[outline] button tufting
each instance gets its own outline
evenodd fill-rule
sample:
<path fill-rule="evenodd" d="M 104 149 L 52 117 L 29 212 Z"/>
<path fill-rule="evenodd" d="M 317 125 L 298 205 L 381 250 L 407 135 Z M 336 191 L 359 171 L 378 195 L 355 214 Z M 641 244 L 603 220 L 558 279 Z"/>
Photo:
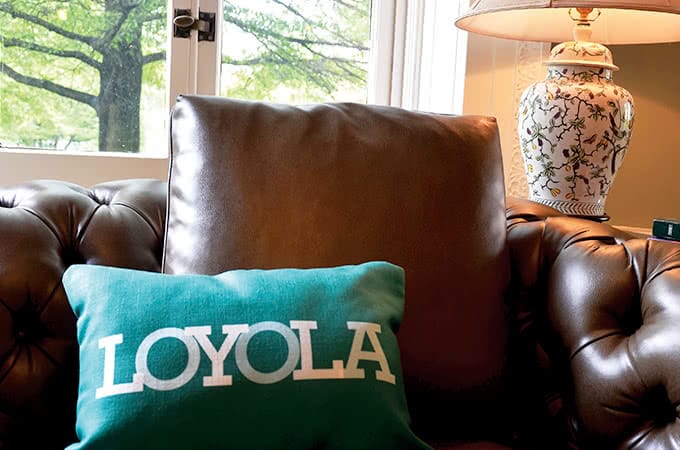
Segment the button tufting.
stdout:
<path fill-rule="evenodd" d="M 18 340 L 26 341 L 29 340 L 34 340 L 42 334 L 42 325 L 39 316 L 31 304 L 27 304 L 19 310 L 13 314 L 14 318 L 14 325 L 15 335 Z"/>
<path fill-rule="evenodd" d="M 651 389 L 647 392 L 647 396 L 641 402 L 643 409 L 643 417 L 650 417 L 656 425 L 660 427 L 675 422 L 677 414 L 675 407 L 668 396 L 665 388 L 660 386 Z"/>
<path fill-rule="evenodd" d="M 78 345 L 75 339 L 76 319 L 66 300 L 59 279 L 62 270 L 72 264 L 89 262 L 156 271 L 160 270 L 160 246 L 164 225 L 167 183 L 163 181 L 118 180 L 89 189 L 58 181 L 35 181 L 0 189 L 0 273 L 0 391 L 0 449 L 62 449 L 75 440 L 75 421 L 78 386 Z M 119 199 L 142 213 L 148 224 L 132 209 L 120 208 L 120 214 L 109 214 L 110 205 Z M 99 207 L 100 213 L 93 213 Z"/>
<path fill-rule="evenodd" d="M 74 264 L 81 264 L 85 263 L 85 259 L 84 259 L 82 254 L 75 249 L 70 247 L 62 248 L 62 258 L 63 264 L 67 267 Z"/>
<path fill-rule="evenodd" d="M 110 199 L 98 197 L 95 192 L 91 192 L 90 191 L 89 196 L 92 200 L 100 205 L 109 205 L 110 203 Z"/>

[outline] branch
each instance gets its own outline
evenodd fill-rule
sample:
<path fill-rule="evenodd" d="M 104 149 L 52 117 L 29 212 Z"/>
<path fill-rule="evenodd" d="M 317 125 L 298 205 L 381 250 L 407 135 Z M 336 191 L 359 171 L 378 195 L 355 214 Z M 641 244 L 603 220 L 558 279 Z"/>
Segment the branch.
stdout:
<path fill-rule="evenodd" d="M 267 50 L 270 56 L 263 56 L 240 61 L 224 56 L 222 62 L 233 65 L 250 65 L 270 63 L 276 65 L 284 65 L 312 81 L 316 85 L 328 93 L 332 93 L 332 85 L 323 74 L 334 75 L 338 74 L 324 64 L 320 65 L 308 60 L 296 58 L 287 58 L 285 50 L 280 48 L 279 42 L 274 42 L 275 49 L 271 48 L 268 41 L 261 36 L 256 34 L 255 37 Z M 351 77 L 362 81 L 362 76 L 356 74 L 346 67 L 347 64 L 352 64 L 351 60 L 340 58 L 326 57 L 320 53 L 313 50 L 309 44 L 302 44 L 302 46 L 312 53 L 324 59 L 331 60 L 338 68 Z M 280 52 L 284 52 L 283 56 Z"/>
<path fill-rule="evenodd" d="M 283 7 L 288 10 L 296 16 L 298 17 L 306 23 L 314 27 L 318 26 L 318 24 L 314 22 L 311 21 L 298 10 L 291 5 L 283 2 L 284 1 L 278 0 L 271 0 L 274 2 L 273 3 L 281 5 Z"/>
<path fill-rule="evenodd" d="M 357 80 L 362 80 L 362 77 L 354 72 L 347 68 L 347 65 L 355 64 L 359 64 L 361 62 L 338 57 L 328 57 L 319 52 L 315 51 L 310 45 L 304 44 L 300 44 L 305 48 L 311 53 L 319 57 L 323 60 L 329 60 L 336 64 L 335 65 L 347 75 L 356 79 Z M 326 72 L 334 73 L 330 70 L 326 69 Z"/>
<path fill-rule="evenodd" d="M 248 23 L 233 16 L 234 15 L 230 15 L 224 19 L 231 23 L 245 32 L 256 36 L 263 35 L 269 36 L 283 41 L 287 41 L 303 45 L 314 45 L 331 46 L 357 49 L 363 51 L 368 51 L 369 47 L 364 47 L 357 43 L 352 43 L 351 45 L 347 45 L 347 43 L 321 40 L 317 40 L 298 38 L 282 34 L 269 29 L 265 29 L 251 23 Z"/>
<path fill-rule="evenodd" d="M 349 9 L 351 9 L 355 11 L 361 11 L 361 9 L 356 5 L 357 4 L 353 5 L 347 2 L 345 2 L 341 0 L 334 0 L 334 2 Z"/>
<path fill-rule="evenodd" d="M 150 54 L 143 56 L 142 60 L 142 64 L 145 65 L 153 62 L 165 60 L 166 56 L 166 55 L 165 51 L 157 52 L 157 53 Z"/>
<path fill-rule="evenodd" d="M 274 4 L 278 4 L 289 11 L 296 16 L 309 25 L 313 28 L 322 27 L 322 25 L 316 22 L 312 21 L 291 5 L 284 2 L 280 0 L 272 0 Z M 349 47 L 359 48 L 362 50 L 369 50 L 366 48 L 360 47 L 360 44 L 347 39 L 333 30 L 328 30 L 331 34 L 340 40 L 343 44 L 335 44 L 338 45 L 343 45 Z"/>
<path fill-rule="evenodd" d="M 97 97 L 86 93 L 74 90 L 47 80 L 32 77 L 20 74 L 4 63 L 0 61 L 0 72 L 5 74 L 16 81 L 23 84 L 47 90 L 61 96 L 83 103 L 96 109 Z"/>
<path fill-rule="evenodd" d="M 271 35 L 276 37 L 300 44 L 306 47 L 308 45 L 319 45 L 326 46 L 347 47 L 363 51 L 368 51 L 370 48 L 362 46 L 360 44 L 354 43 L 348 45 L 342 42 L 335 42 L 320 40 L 314 40 L 298 38 L 290 37 L 280 34 L 274 32 L 270 32 Z"/>
<path fill-rule="evenodd" d="M 271 49 L 267 43 L 261 40 L 260 41 L 270 53 L 272 53 L 279 59 L 278 64 L 282 64 L 285 65 L 309 79 L 315 84 L 329 94 L 332 92 L 332 85 L 321 73 L 305 63 L 305 61 L 297 58 L 290 59 L 283 57 Z"/>
<path fill-rule="evenodd" d="M 0 42 L 6 47 L 19 47 L 38 52 L 54 56 L 73 58 L 77 59 L 97 69 L 101 69 L 101 63 L 81 52 L 75 51 L 60 50 L 44 46 L 18 39 L 5 39 L 0 35 Z"/>
<path fill-rule="evenodd" d="M 310 67 L 302 60 L 294 58 L 293 59 L 289 59 L 280 55 L 277 51 L 271 48 L 268 43 L 259 36 L 255 37 L 265 48 L 271 55 L 272 63 L 276 64 L 285 65 L 289 68 L 297 72 L 303 76 L 311 80 L 315 84 L 325 91 L 330 93 L 332 87 L 319 72 L 314 70 Z"/>
<path fill-rule="evenodd" d="M 114 26 L 108 29 L 105 34 L 95 40 L 92 44 L 94 48 L 98 50 L 108 47 L 111 43 L 113 39 L 120 30 L 127 19 L 132 9 L 133 9 L 138 5 L 134 5 L 122 9 L 121 14 Z"/>
<path fill-rule="evenodd" d="M 67 38 L 74 40 L 93 46 L 95 43 L 95 38 L 74 33 L 57 26 L 52 23 L 33 15 L 16 10 L 9 2 L 2 2 L 0 5 L 0 12 L 5 12 L 15 18 L 19 18 L 40 26 L 48 30 Z"/>
<path fill-rule="evenodd" d="M 165 15 L 156 11 L 138 11 L 136 16 L 138 20 L 144 23 L 159 20 L 165 20 Z"/>
<path fill-rule="evenodd" d="M 259 57 L 242 60 L 237 60 L 230 57 L 226 55 L 223 55 L 221 63 L 225 64 L 237 66 L 248 66 L 265 64 L 280 63 L 286 63 L 276 59 L 272 57 Z"/>

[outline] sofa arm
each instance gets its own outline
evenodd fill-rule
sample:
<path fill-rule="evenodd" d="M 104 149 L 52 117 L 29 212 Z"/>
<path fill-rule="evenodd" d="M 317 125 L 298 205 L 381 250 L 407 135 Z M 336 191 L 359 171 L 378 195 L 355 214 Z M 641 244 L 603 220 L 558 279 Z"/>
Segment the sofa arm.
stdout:
<path fill-rule="evenodd" d="M 0 189 L 0 449 L 62 449 L 75 439 L 75 412 L 78 377 L 78 348 L 76 339 L 75 318 L 68 304 L 61 282 L 61 276 L 68 266 L 75 263 L 101 264 L 159 271 L 164 229 L 166 184 L 160 181 L 148 180 L 129 180 L 102 184 L 90 189 L 59 181 L 40 181 Z"/>
<path fill-rule="evenodd" d="M 528 382 L 541 384 L 547 410 L 553 418 L 553 431 L 566 434 L 574 447 L 601 449 L 615 448 L 638 449 L 676 448 L 680 446 L 680 426 L 676 409 L 680 401 L 680 251 L 680 244 L 650 239 L 636 239 L 607 225 L 564 216 L 552 209 L 524 200 L 509 198 L 507 204 L 508 236 L 513 268 L 513 278 L 518 300 L 516 313 L 520 324 L 520 339 L 533 359 L 535 373 L 527 374 Z"/>

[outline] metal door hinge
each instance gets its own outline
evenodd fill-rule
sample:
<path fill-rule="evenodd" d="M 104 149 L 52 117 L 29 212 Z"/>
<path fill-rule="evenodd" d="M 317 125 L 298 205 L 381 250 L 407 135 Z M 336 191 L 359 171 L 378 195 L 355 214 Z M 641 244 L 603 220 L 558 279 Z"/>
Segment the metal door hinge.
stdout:
<path fill-rule="evenodd" d="M 189 38 L 192 29 L 198 30 L 198 41 L 209 41 L 211 42 L 215 40 L 215 20 L 216 14 L 199 11 L 199 18 L 192 17 L 190 9 L 175 9 L 173 21 L 174 27 L 173 36 L 181 38 Z"/>

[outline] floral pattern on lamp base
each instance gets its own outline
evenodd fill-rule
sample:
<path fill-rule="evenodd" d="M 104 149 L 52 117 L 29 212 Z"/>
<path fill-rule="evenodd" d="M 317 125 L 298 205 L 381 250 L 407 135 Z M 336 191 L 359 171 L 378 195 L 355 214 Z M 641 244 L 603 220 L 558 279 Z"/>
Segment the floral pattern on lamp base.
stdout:
<path fill-rule="evenodd" d="M 555 208 L 566 214 L 585 216 L 604 216 L 606 199 L 627 150 L 633 125 L 634 109 L 632 96 L 624 89 L 614 84 L 612 80 L 612 69 L 605 67 L 566 64 L 549 66 L 547 79 L 527 87 L 520 101 L 518 127 L 521 151 L 524 162 L 531 199 Z"/>

